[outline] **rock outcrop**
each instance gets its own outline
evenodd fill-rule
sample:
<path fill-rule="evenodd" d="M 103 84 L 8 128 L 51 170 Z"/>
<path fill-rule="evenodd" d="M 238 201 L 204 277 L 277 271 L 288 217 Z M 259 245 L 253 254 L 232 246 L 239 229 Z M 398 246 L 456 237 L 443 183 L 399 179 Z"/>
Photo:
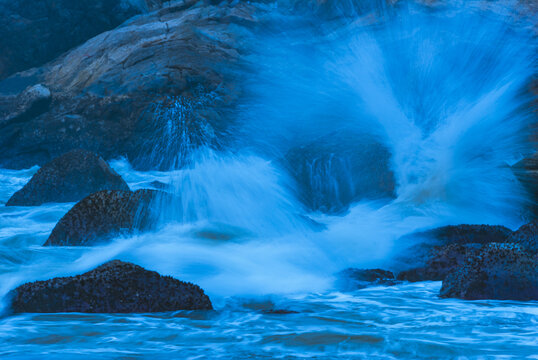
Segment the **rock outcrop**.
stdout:
<path fill-rule="evenodd" d="M 364 269 L 348 268 L 336 274 L 337 278 L 336 286 L 345 291 L 351 291 L 361 289 L 369 286 L 380 285 L 388 286 L 397 284 L 395 276 L 391 271 L 380 269 Z"/>
<path fill-rule="evenodd" d="M 443 280 L 443 285 L 440 293 L 440 297 L 451 297 L 469 300 L 489 299 L 510 300 L 538 300 L 538 258 L 524 251 L 519 245 L 507 243 L 501 244 L 493 243 L 484 246 L 476 256 L 469 257 L 462 266 L 451 273 Z"/>
<path fill-rule="evenodd" d="M 526 251 L 531 254 L 538 254 L 538 221 L 536 220 L 532 222 L 522 226 L 516 231 L 512 233 L 509 239 L 509 242 L 517 244 L 521 246 Z"/>
<path fill-rule="evenodd" d="M 16 313 L 48 313 L 71 312 L 94 313 L 138 313 L 161 312 L 184 310 L 212 310 L 212 305 L 210 299 L 199 286 L 189 283 L 183 282 L 168 276 L 161 276 L 156 272 L 146 270 L 139 266 L 129 263 L 116 260 L 106 263 L 89 272 L 76 276 L 55 278 L 45 281 L 38 281 L 22 285 L 11 292 L 8 296 L 11 300 L 12 311 Z"/>
<path fill-rule="evenodd" d="M 57 202 L 76 202 L 95 192 L 103 190 L 115 190 L 130 191 L 127 183 L 99 156 L 89 151 L 83 150 L 73 150 L 55 159 L 41 167 L 25 186 L 10 198 L 5 206 L 37 206 L 44 203 Z"/>
<path fill-rule="evenodd" d="M 113 237 L 134 232 L 148 230 L 155 224 L 156 214 L 153 204 L 160 192 L 154 190 L 122 191 L 112 191 L 108 190 L 95 193 L 83 199 L 64 215 L 56 225 L 44 246 L 89 246 L 105 242 Z"/>
<path fill-rule="evenodd" d="M 64 52 L 103 32 L 114 28 L 133 16 L 155 9 L 164 2 L 160 0 L 144 0 L 140 1 L 122 0 L 42 0 L 37 2 L 33 0 L 0 1 L 0 79 L 17 72 L 41 65 L 52 60 Z"/>

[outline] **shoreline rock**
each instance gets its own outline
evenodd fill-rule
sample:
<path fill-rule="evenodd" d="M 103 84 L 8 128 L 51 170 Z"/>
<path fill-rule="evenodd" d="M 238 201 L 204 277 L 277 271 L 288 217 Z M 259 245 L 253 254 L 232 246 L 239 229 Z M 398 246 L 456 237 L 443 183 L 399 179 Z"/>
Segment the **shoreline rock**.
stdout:
<path fill-rule="evenodd" d="M 55 278 L 44 281 L 38 281 L 24 284 L 9 293 L 12 311 L 16 313 L 47 313 L 70 312 L 93 313 L 139 313 L 164 312 L 182 310 L 213 310 L 210 299 L 199 286 L 181 281 L 169 276 L 161 276 L 156 272 L 147 270 L 137 265 L 117 260 L 113 260 L 81 275 Z"/>
<path fill-rule="evenodd" d="M 337 278 L 336 286 L 344 291 L 353 291 L 376 285 L 389 286 L 395 285 L 398 283 L 394 275 L 391 271 L 380 269 L 366 269 L 348 268 L 336 274 Z"/>
<path fill-rule="evenodd" d="M 55 159 L 41 167 L 25 186 L 14 194 L 7 202 L 5 206 L 38 206 L 45 203 L 57 202 L 57 203 L 78 201 L 93 193 L 103 190 L 115 190 L 130 191 L 127 183 L 100 157 L 94 153 L 89 151 L 78 149 L 69 152 Z"/>
<path fill-rule="evenodd" d="M 44 246 L 89 246 L 103 243 L 112 238 L 124 234 L 132 234 L 132 232 L 150 230 L 155 224 L 157 215 L 153 206 L 153 202 L 161 192 L 154 190 L 138 190 L 134 192 L 129 191 L 105 190 L 90 195 L 79 202 L 61 218 L 52 231 Z"/>

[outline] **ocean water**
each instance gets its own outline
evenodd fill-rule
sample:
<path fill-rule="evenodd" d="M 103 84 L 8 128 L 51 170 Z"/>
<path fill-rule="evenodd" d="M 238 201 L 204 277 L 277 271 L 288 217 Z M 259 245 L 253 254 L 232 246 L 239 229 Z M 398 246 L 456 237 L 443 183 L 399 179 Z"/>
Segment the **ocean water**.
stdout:
<path fill-rule="evenodd" d="M 94 247 L 42 247 L 53 227 L 74 204 L 47 204 L 37 207 L 3 207 L 11 195 L 26 183 L 38 167 L 25 170 L 0 169 L 0 295 L 2 310 L 6 310 L 8 292 L 24 282 L 80 274 L 114 258 L 129 261 L 160 273 L 199 284 L 211 298 L 215 311 L 150 314 L 6 314 L 0 318 L 0 357 L 23 359 L 88 358 L 135 359 L 206 358 L 495 359 L 538 358 L 538 302 L 439 300 L 440 282 L 425 282 L 342 292 L 335 283 L 335 274 L 346 267 L 400 269 L 398 256 L 406 251 L 403 235 L 448 224 L 499 224 L 514 229 L 524 223 L 529 199 L 508 167 L 534 150 L 528 129 L 536 122 L 528 87 L 536 69 L 536 42 L 532 24 L 516 10 L 516 2 L 457 1 L 428 6 L 410 1 L 395 7 L 377 6 L 366 9 L 358 1 L 329 2 L 324 12 L 290 16 L 288 7 L 274 5 L 267 21 L 276 26 L 259 34 L 261 44 L 248 55 L 251 78 L 234 116 L 236 122 L 226 147 L 216 149 L 204 137 L 214 136 L 209 123 L 184 128 L 189 111 L 179 99 L 168 110 L 157 106 L 159 123 L 166 122 L 168 137 L 155 141 L 159 149 L 146 149 L 156 163 L 182 164 L 167 171 L 136 171 L 125 158 L 110 162 L 134 190 L 151 187 L 159 180 L 176 197 L 160 206 L 161 215 L 154 231 L 115 239 L 110 244 Z M 326 189 L 315 184 L 330 183 L 329 200 L 341 201 L 346 179 L 372 180 L 367 170 L 347 168 L 348 173 L 333 173 L 325 159 L 342 159 L 343 163 L 370 156 L 359 147 L 365 137 L 382 145 L 391 155 L 386 167 L 395 177 L 394 197 L 362 197 L 358 188 L 340 213 L 325 213 L 309 207 L 298 194 L 302 184 L 282 159 L 293 149 L 308 147 L 314 154 L 308 181 L 314 192 Z M 336 131 L 342 132 L 357 140 L 357 150 L 341 153 L 341 145 L 320 149 L 311 145 Z M 325 23 L 325 16 L 338 20 Z"/>

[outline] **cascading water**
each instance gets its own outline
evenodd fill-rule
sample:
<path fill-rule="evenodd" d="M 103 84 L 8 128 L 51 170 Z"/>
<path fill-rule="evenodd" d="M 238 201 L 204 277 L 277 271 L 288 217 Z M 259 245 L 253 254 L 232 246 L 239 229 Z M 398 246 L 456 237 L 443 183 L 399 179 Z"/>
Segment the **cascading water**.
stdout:
<path fill-rule="evenodd" d="M 151 146 L 147 160 L 170 167 L 169 171 L 135 172 L 124 159 L 112 163 L 134 190 L 160 180 L 174 196 L 160 203 L 161 218 L 156 231 L 114 240 L 113 244 L 91 248 L 41 248 L 56 220 L 73 205 L 46 205 L 36 209 L 3 208 L 0 217 L 0 298 L 22 282 L 80 273 L 116 257 L 203 286 L 220 312 L 197 320 L 196 315 L 151 317 L 90 315 L 60 320 L 88 332 L 91 323 L 99 323 L 104 334 L 87 337 L 90 344 L 102 345 L 120 320 L 132 324 L 132 333 L 122 332 L 114 339 L 121 355 L 130 355 L 128 344 L 141 337 L 147 354 L 154 352 L 166 359 L 164 344 L 171 328 L 179 328 L 197 347 L 179 343 L 186 356 L 242 357 L 248 354 L 299 357 L 317 356 L 330 349 L 350 357 L 386 358 L 415 357 L 452 358 L 460 354 L 501 356 L 512 348 L 503 335 L 509 330 L 521 356 L 532 356 L 535 344 L 526 340 L 537 331 L 528 325 L 537 321 L 536 304 L 508 302 L 466 303 L 436 300 L 437 283 L 372 289 L 353 296 L 334 290 L 334 273 L 347 267 L 394 267 L 394 249 L 402 247 L 397 239 L 419 229 L 458 223 L 502 224 L 514 228 L 522 223 L 527 199 L 508 167 L 532 149 L 527 128 L 534 121 L 527 87 L 535 71 L 536 51 L 532 31 L 507 2 L 458 2 L 423 5 L 410 2 L 366 9 L 357 2 L 330 3 L 322 14 L 278 4 L 266 16 L 279 29 L 259 30 L 260 43 L 248 57 L 250 79 L 234 115 L 236 121 L 226 149 L 212 146 L 215 135 L 207 121 L 190 115 L 208 102 L 176 98 L 156 106 L 156 124 L 166 125 L 165 135 Z M 22 346 L 34 354 L 31 315 L 0 323 L 0 337 L 5 339 L 10 328 L 21 327 Z M 251 310 L 269 302 L 301 312 L 286 323 Z M 36 169 L 19 172 L 3 171 L 2 202 Z M 340 136 L 317 147 L 336 131 L 344 134 L 353 151 L 342 151 Z M 484 346 L 477 351 L 470 337 L 470 324 L 476 325 Z M 294 169 L 310 165 L 306 181 L 295 175 Z M 68 339 L 54 344 L 57 349 L 76 349 Z M 303 197 L 319 195 L 324 207 Z M 53 319 L 44 315 L 41 323 L 44 328 Z M 308 148 L 308 159 L 294 154 Z M 377 155 L 367 152 L 372 146 L 380 147 Z M 306 182 L 310 190 L 300 193 Z M 419 315 L 411 308 L 425 309 Z M 376 178 L 371 172 L 387 174 Z"/>

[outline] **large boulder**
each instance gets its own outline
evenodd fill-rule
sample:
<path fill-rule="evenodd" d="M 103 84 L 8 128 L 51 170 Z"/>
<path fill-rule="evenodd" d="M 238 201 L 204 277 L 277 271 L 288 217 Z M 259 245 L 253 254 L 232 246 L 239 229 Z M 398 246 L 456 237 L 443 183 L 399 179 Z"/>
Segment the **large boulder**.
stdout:
<path fill-rule="evenodd" d="M 122 191 L 113 191 L 107 190 L 92 194 L 79 202 L 61 218 L 52 231 L 44 246 L 89 246 L 105 242 L 116 236 L 150 229 L 155 223 L 157 215 L 155 209 L 154 202 L 160 193 L 154 190 Z"/>
<path fill-rule="evenodd" d="M 398 280 L 415 281 L 441 281 L 452 271 L 462 265 L 467 258 L 476 254 L 483 245 L 490 243 L 499 243 L 510 242 L 512 231 L 504 226 L 492 225 L 452 225 L 419 232 L 406 236 L 400 239 L 401 246 L 406 247 L 399 256 L 403 269 L 397 276 Z"/>
<path fill-rule="evenodd" d="M 73 150 L 53 160 L 42 167 L 38 171 L 23 188 L 15 193 L 8 201 L 6 206 L 35 206 L 52 202 L 76 202 L 95 192 L 103 190 L 115 190 L 130 191 L 127 183 L 100 157 L 92 152 L 84 150 Z"/>
<path fill-rule="evenodd" d="M 71 312 L 96 313 L 137 313 L 160 312 L 183 310 L 212 310 L 212 305 L 210 299 L 199 286 L 193 284 L 180 281 L 168 276 L 161 276 L 156 272 L 146 270 L 139 266 L 129 263 L 116 260 L 106 263 L 89 272 L 76 276 L 55 278 L 45 281 L 38 281 L 21 285 L 10 293 L 12 311 L 16 313 L 48 313 Z"/>
<path fill-rule="evenodd" d="M 143 0 L 139 1 L 125 0 L 43 0 L 37 1 L 29 0 L 0 1 L 0 80 L 16 72 L 40 65 L 52 60 L 62 53 L 105 31 L 112 29 L 131 17 L 154 9 L 162 4 L 162 0 Z"/>
<path fill-rule="evenodd" d="M 136 168 L 168 168 L 176 162 L 174 158 L 161 161 L 162 154 L 173 156 L 182 152 L 186 142 L 195 146 L 199 139 L 216 142 L 212 137 L 223 133 L 227 125 L 226 109 L 239 97 L 241 76 L 236 70 L 247 45 L 256 43 L 244 39 L 252 34 L 246 29 L 257 21 L 253 14 L 256 5 L 247 2 L 180 1 L 154 12 L 135 17 L 113 30 L 96 36 L 52 62 L 38 69 L 29 70 L 6 79 L 3 83 L 32 85 L 39 82 L 51 90 L 53 98 L 48 111 L 23 122 L 0 121 L 0 167 L 22 168 L 45 163 L 73 148 L 84 148 L 98 152 L 107 160 L 125 154 Z"/>
<path fill-rule="evenodd" d="M 440 293 L 440 297 L 451 297 L 469 300 L 491 299 L 508 300 L 538 300 L 538 258 L 527 253 L 517 244 L 506 243 L 502 244 L 493 243 L 484 246 L 478 255 L 468 258 L 464 265 L 449 274 L 443 281 L 443 285 Z"/>

